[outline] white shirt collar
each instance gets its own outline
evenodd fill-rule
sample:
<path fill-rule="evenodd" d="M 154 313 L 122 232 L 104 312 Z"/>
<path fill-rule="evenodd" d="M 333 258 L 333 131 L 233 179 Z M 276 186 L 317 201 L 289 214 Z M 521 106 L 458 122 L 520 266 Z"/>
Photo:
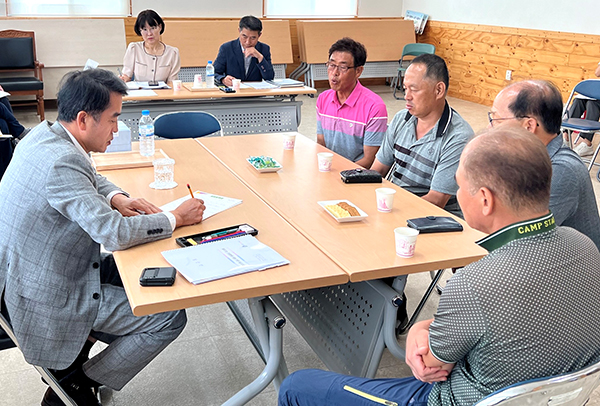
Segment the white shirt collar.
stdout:
<path fill-rule="evenodd" d="M 86 158 L 93 167 L 93 162 L 90 156 L 83 148 L 76 138 L 70 133 L 68 129 L 59 122 L 59 123 L 63 128 L 66 132 L 75 146 L 77 150 L 81 152 Z"/>

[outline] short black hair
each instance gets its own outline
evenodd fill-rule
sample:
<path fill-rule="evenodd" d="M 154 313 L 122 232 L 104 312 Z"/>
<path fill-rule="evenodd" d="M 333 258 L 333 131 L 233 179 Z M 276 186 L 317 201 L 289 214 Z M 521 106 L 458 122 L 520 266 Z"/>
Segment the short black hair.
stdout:
<path fill-rule="evenodd" d="M 241 18 L 239 22 L 239 29 L 241 30 L 245 28 L 246 29 L 250 31 L 255 31 L 261 33 L 263 28 L 262 23 L 259 19 L 253 16 L 249 15 Z"/>
<path fill-rule="evenodd" d="M 348 37 L 345 37 L 335 42 L 330 48 L 329 51 L 329 59 L 334 52 L 345 52 L 350 53 L 353 57 L 353 62 L 355 67 L 359 67 L 365 65 L 367 58 L 367 53 L 366 49 L 364 45 Z"/>
<path fill-rule="evenodd" d="M 148 9 L 148 10 L 141 11 L 138 15 L 134 26 L 134 30 L 137 35 L 141 37 L 141 30 L 147 24 L 151 27 L 161 27 L 160 34 L 163 34 L 165 27 L 163 19 L 153 10 Z"/>
<path fill-rule="evenodd" d="M 447 66 L 444 59 L 434 54 L 423 54 L 418 56 L 412 60 L 411 64 L 423 64 L 426 68 L 425 77 L 440 82 L 440 81 L 444 83 L 447 91 L 449 86 L 449 75 Z"/>
<path fill-rule="evenodd" d="M 562 95 L 554 83 L 544 80 L 531 80 L 517 83 L 510 86 L 519 86 L 520 90 L 514 100 L 508 107 L 515 117 L 521 118 L 528 117 L 532 117 L 538 120 L 543 129 L 550 134 L 558 134 L 561 128 L 563 104 Z"/>
<path fill-rule="evenodd" d="M 127 95 L 127 87 L 123 81 L 112 72 L 101 69 L 91 69 L 84 71 L 75 71 L 67 73 L 61 81 L 60 89 L 57 96 L 58 116 L 58 120 L 66 123 L 75 121 L 79 112 L 83 111 L 89 114 L 97 121 L 102 113 L 107 109 L 110 103 L 110 98 L 112 93 L 117 93 L 123 95 Z"/>

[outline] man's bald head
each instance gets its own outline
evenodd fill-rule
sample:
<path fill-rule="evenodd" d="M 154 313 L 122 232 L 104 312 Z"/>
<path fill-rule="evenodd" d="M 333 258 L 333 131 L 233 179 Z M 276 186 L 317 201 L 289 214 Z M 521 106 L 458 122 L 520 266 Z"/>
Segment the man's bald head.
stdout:
<path fill-rule="evenodd" d="M 551 163 L 546 148 L 539 139 L 520 127 L 505 126 L 489 129 L 472 140 L 465 148 L 461 157 L 460 166 L 462 171 L 469 184 L 469 192 L 473 195 L 481 188 L 488 188 L 504 206 L 516 213 L 523 211 L 539 212 L 548 211 L 552 170 Z"/>
<path fill-rule="evenodd" d="M 526 80 L 509 85 L 498 94 L 497 98 L 507 98 L 508 109 L 514 117 L 519 118 L 531 117 L 536 119 L 538 123 L 545 132 L 552 135 L 559 134 L 562 120 L 562 111 L 563 107 L 562 96 L 557 87 L 551 82 L 543 80 Z"/>

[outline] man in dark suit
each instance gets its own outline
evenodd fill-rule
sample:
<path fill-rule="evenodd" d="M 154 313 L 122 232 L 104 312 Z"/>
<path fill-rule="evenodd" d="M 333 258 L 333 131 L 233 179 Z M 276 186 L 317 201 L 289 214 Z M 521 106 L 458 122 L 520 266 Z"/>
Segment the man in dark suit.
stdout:
<path fill-rule="evenodd" d="M 251 81 L 272 80 L 274 77 L 274 70 L 271 62 L 270 47 L 267 45 L 258 41 L 262 33 L 262 22 L 257 18 L 253 16 L 244 16 L 239 23 L 239 38 L 222 44 L 214 64 L 215 72 L 215 79 L 226 86 L 232 87 L 232 79 L 240 79 L 243 81 Z"/>
<path fill-rule="evenodd" d="M 170 237 L 176 227 L 200 222 L 204 211 L 203 201 L 191 198 L 171 212 L 164 212 L 148 201 L 133 198 L 95 171 L 88 153 L 105 151 L 117 129 L 117 121 L 127 89 L 124 83 L 110 71 L 98 69 L 68 73 L 58 94 L 58 120 L 54 124 L 44 121 L 32 130 L 20 143 L 0 185 L 0 306 L 5 306 L 26 362 L 50 368 L 60 384 L 78 405 L 99 406 L 92 389 L 102 384 L 118 391 L 179 335 L 187 322 L 184 311 L 168 312 L 141 317 L 133 316 L 112 256 L 101 255 L 100 245 L 111 251 L 122 250 L 135 245 Z M 88 336 L 109 343 L 108 347 L 88 361 L 89 343 Z M 49 388 L 42 402 L 42 406 L 63 406 L 62 400 Z"/>

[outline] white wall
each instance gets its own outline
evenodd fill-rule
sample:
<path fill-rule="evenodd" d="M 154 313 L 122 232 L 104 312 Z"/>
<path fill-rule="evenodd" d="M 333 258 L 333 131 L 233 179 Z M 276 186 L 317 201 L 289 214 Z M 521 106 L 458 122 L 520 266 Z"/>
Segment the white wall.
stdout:
<path fill-rule="evenodd" d="M 217 1 L 195 0 L 174 0 L 170 1 L 160 0 L 132 0 L 133 10 L 134 17 L 141 11 L 145 9 L 152 9 L 156 11 L 163 17 L 229 17 L 238 18 L 245 15 L 249 15 L 262 16 L 263 0 L 221 0 Z M 403 15 L 402 4 L 403 0 L 358 0 L 359 4 L 358 9 L 358 13 L 360 17 L 398 17 Z"/>
<path fill-rule="evenodd" d="M 247 15 L 262 16 L 262 0 L 219 0 L 215 1 L 199 0 L 132 0 L 132 13 L 135 17 L 141 11 L 147 9 L 153 9 L 162 17 L 187 17 L 192 18 L 209 17 L 230 17 L 237 18 Z"/>
<path fill-rule="evenodd" d="M 501 26 L 600 35 L 600 0 L 579 0 L 575 2 L 560 0 L 430 0 L 403 0 L 403 11 L 410 10 L 421 12 L 429 15 L 431 19 L 438 21 Z"/>

